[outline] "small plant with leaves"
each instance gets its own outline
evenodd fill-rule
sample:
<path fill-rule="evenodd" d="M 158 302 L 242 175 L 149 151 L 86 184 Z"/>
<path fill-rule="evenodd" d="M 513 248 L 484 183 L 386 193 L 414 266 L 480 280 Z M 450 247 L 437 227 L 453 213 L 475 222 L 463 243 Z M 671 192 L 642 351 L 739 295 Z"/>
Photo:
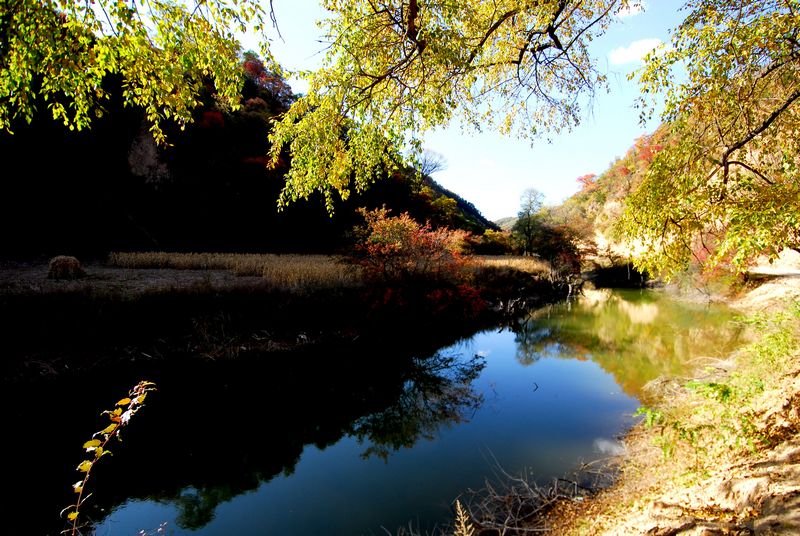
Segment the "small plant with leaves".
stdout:
<path fill-rule="evenodd" d="M 105 428 L 93 434 L 92 438 L 82 445 L 88 455 L 75 469 L 84 475 L 82 479 L 73 484 L 73 490 L 77 495 L 76 502 L 62 510 L 61 515 L 65 515 L 71 526 L 62 532 L 74 536 L 79 535 L 79 517 L 80 509 L 89 496 L 84 493 L 93 468 L 102 457 L 112 454 L 108 447 L 115 438 L 120 441 L 120 431 L 129 423 L 131 418 L 141 409 L 148 393 L 156 389 L 155 384 L 147 381 L 141 381 L 131 389 L 128 396 L 118 401 L 113 410 L 104 411 L 101 415 L 106 415 L 110 422 Z"/>

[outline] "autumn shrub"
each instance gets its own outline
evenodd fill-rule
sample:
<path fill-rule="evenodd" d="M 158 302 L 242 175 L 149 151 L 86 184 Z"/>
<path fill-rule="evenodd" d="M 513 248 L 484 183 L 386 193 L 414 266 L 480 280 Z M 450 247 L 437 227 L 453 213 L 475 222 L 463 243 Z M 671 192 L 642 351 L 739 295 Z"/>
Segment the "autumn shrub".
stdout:
<path fill-rule="evenodd" d="M 469 259 L 462 251 L 468 232 L 446 228 L 433 228 L 428 224 L 419 224 L 406 213 L 396 216 L 390 216 L 385 208 L 371 211 L 361 210 L 367 224 L 360 232 L 360 240 L 356 247 L 352 260 L 360 268 L 365 280 L 370 283 L 367 299 L 375 310 L 386 311 L 412 310 L 425 316 L 470 319 L 477 317 L 488 306 L 473 282 L 473 271 L 470 266 Z"/>
<path fill-rule="evenodd" d="M 72 280 L 81 278 L 86 275 L 84 270 L 79 260 L 72 256 L 65 256 L 61 255 L 53 258 L 49 261 L 48 279 L 59 279 Z"/>
<path fill-rule="evenodd" d="M 514 249 L 513 239 L 510 232 L 506 231 L 496 231 L 488 228 L 483 235 L 468 237 L 467 242 L 470 252 L 479 255 L 502 255 L 511 254 Z"/>
<path fill-rule="evenodd" d="M 458 281 L 463 274 L 465 258 L 462 252 L 465 239 L 469 235 L 465 231 L 442 228 L 433 229 L 429 224 L 419 224 L 406 213 L 396 216 L 389 216 L 387 208 L 369 211 L 361 209 L 361 213 L 366 221 L 366 227 L 362 231 L 363 238 L 356 248 L 354 259 L 355 263 L 363 268 L 365 276 L 370 279 L 386 282 L 406 281 L 412 279 L 440 280 Z"/>

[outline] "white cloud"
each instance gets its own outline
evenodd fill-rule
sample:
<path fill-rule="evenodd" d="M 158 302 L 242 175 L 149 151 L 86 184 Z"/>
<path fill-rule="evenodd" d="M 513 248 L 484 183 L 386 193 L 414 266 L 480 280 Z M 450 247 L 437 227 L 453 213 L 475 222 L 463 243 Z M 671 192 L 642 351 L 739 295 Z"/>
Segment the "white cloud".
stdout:
<path fill-rule="evenodd" d="M 612 50 L 609 54 L 609 60 L 612 65 L 619 65 L 641 61 L 648 52 L 663 44 L 661 40 L 657 38 L 649 38 L 635 41 L 626 47 L 619 47 Z"/>
<path fill-rule="evenodd" d="M 644 0 L 636 1 L 634 0 L 625 7 L 621 9 L 617 12 L 617 16 L 621 18 L 626 18 L 635 16 L 642 12 L 646 7 Z"/>

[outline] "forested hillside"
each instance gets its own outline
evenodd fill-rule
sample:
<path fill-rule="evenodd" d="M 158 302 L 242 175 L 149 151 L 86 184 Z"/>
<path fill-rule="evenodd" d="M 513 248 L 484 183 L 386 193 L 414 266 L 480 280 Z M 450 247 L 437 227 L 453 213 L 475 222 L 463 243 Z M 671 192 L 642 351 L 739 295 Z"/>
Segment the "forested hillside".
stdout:
<path fill-rule="evenodd" d="M 589 174 L 576 178 L 581 189 L 559 205 L 549 210 L 549 217 L 562 224 L 567 225 L 587 243 L 593 243 L 601 256 L 630 256 L 634 251 L 636 245 L 622 240 L 618 226 L 624 211 L 626 200 L 641 184 L 656 154 L 662 149 L 667 128 L 663 126 L 654 133 L 643 135 L 637 139 L 623 157 L 615 159 L 601 175 Z"/>
<path fill-rule="evenodd" d="M 13 171 L 7 170 L 0 197 L 0 238 L 5 256 L 49 255 L 63 253 L 101 256 L 109 250 L 259 251 L 328 252 L 346 246 L 351 228 L 364 222 L 355 209 L 386 206 L 396 214 L 408 211 L 418 221 L 467 230 L 479 235 L 492 226 L 472 204 L 409 167 L 400 166 L 378 178 L 381 187 L 352 192 L 346 200 L 336 195 L 331 214 L 319 192 L 278 210 L 278 202 L 291 161 L 287 154 L 272 170 L 267 167 L 271 121 L 286 110 L 296 98 L 283 78 L 269 71 L 255 54 L 245 53 L 241 67 L 245 79 L 239 111 L 226 110 L 215 103 L 210 86 L 202 96 L 202 104 L 193 112 L 194 122 L 184 126 L 166 122 L 163 126 L 170 145 L 156 144 L 141 109 L 123 106 L 119 79 L 107 76 L 103 88 L 111 97 L 90 130 L 71 131 L 51 118 L 43 101 L 30 123 L 18 121 L 12 133 L 0 132 L 0 157 L 5 162 L 18 162 Z"/>

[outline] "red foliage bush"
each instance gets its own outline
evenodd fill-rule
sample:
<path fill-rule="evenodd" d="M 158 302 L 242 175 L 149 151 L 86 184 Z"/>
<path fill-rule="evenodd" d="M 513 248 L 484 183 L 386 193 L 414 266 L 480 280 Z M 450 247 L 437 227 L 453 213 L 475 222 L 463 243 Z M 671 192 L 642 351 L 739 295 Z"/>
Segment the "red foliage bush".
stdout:
<path fill-rule="evenodd" d="M 593 173 L 591 173 L 579 177 L 575 180 L 581 185 L 582 191 L 590 191 L 597 187 L 596 181 L 597 175 Z"/>
<path fill-rule="evenodd" d="M 197 126 L 200 128 L 223 128 L 225 124 L 224 118 L 221 112 L 214 110 L 207 110 L 202 112 L 202 116 L 197 122 Z"/>
<path fill-rule="evenodd" d="M 662 144 L 656 143 L 656 135 L 643 135 L 635 141 L 635 148 L 637 152 L 639 160 L 649 165 L 654 159 L 656 154 L 665 148 Z"/>
<path fill-rule="evenodd" d="M 465 260 L 462 254 L 462 247 L 468 234 L 464 231 L 445 228 L 432 229 L 429 224 L 419 224 L 406 213 L 396 216 L 389 216 L 387 209 L 378 209 L 371 211 L 361 209 L 361 213 L 366 221 L 366 237 L 357 247 L 356 262 L 363 267 L 366 277 L 388 281 L 396 281 L 418 278 L 433 280 L 449 279 L 457 280 L 461 273 Z"/>

